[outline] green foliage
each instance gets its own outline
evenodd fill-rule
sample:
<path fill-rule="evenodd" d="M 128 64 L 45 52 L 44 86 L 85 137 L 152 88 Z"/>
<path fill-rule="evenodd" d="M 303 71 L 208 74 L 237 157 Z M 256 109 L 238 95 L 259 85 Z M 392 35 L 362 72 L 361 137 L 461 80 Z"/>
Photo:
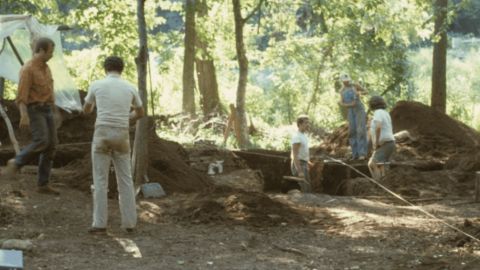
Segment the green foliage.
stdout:
<path fill-rule="evenodd" d="M 390 104 L 403 100 L 414 100 L 430 104 L 432 49 L 408 50 L 418 41 L 432 38 L 434 16 L 433 1 L 409 0 L 335 0 L 285 0 L 264 2 L 260 15 L 256 12 L 244 28 L 245 47 L 250 66 L 246 96 L 247 114 L 260 133 L 251 137 L 254 146 L 273 149 L 288 149 L 291 133 L 296 129 L 292 125 L 298 115 L 308 112 L 314 125 L 331 130 L 346 122 L 338 106 L 339 72 L 349 72 L 355 83 L 361 83 L 373 94 L 383 94 Z M 93 81 L 104 76 L 102 62 L 108 55 L 118 55 L 126 61 L 123 77 L 133 83 L 137 82 L 135 59 L 138 52 L 138 39 L 136 1 L 115 0 L 101 1 L 32 0 L 11 2 L 8 12 L 15 13 L 33 13 L 42 23 L 72 25 L 81 32 L 64 32 L 65 40 L 73 42 L 89 42 L 90 48 L 65 53 L 67 65 L 79 88 L 86 90 Z M 156 14 L 158 9 L 185 12 L 181 1 L 159 0 L 147 0 L 145 4 L 152 77 L 152 87 L 156 114 L 176 114 L 182 110 L 183 31 L 153 34 L 151 30 L 167 21 Z M 231 1 L 206 0 L 209 15 L 197 20 L 198 37 L 209 42 L 211 56 L 215 62 L 221 100 L 224 106 L 235 104 L 238 81 L 238 68 Z M 447 78 L 448 86 L 447 113 L 473 126 L 480 127 L 479 110 L 476 106 L 480 92 L 480 84 L 478 80 L 479 56 L 478 47 L 466 53 L 455 50 L 449 51 Z M 190 145 L 198 137 L 213 139 L 219 146 L 223 141 L 223 134 L 213 128 L 201 128 L 207 124 L 176 125 L 172 130 L 163 129 L 159 131 L 162 137 Z M 470 9 L 467 1 L 453 1 L 449 8 L 447 23 L 454 22 L 459 11 L 466 12 Z M 258 5 L 258 0 L 241 0 L 243 17 L 247 16 Z M 60 12 L 59 5 L 68 5 L 68 13 Z M 228 146 L 235 147 L 235 140 L 232 134 Z M 318 143 L 318 139 L 311 138 L 311 145 Z M 12 96 L 13 90 L 8 90 L 7 98 Z M 14 89 L 13 84 L 7 84 L 8 89 Z M 2 4 L 0 11 L 6 10 Z"/>

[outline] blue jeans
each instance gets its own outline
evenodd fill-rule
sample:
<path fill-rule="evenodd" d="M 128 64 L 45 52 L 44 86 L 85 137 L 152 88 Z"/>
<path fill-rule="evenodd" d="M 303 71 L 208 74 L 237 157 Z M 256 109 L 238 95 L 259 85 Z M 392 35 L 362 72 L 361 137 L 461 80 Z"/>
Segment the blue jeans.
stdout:
<path fill-rule="evenodd" d="M 300 165 L 304 173 L 305 179 L 308 183 L 310 182 L 309 180 L 308 163 L 304 162 L 300 162 Z M 302 192 L 305 191 L 305 193 L 310 193 L 311 191 L 309 186 L 310 185 L 303 182 L 298 182 L 302 190 Z M 291 170 L 292 168 L 292 175 L 296 177 L 298 177 L 298 172 L 296 167 L 295 164 L 292 163 Z"/>
<path fill-rule="evenodd" d="M 17 154 L 15 158 L 15 164 L 20 167 L 26 165 L 33 159 L 39 155 L 39 166 L 37 180 L 37 185 L 40 186 L 48 185 L 54 156 L 56 151 L 57 139 L 56 125 L 52 106 L 40 106 L 36 107 L 31 104 L 27 106 L 28 115 L 30 119 L 30 131 L 33 138 L 33 142 Z"/>
<path fill-rule="evenodd" d="M 355 108 L 349 108 L 348 111 L 349 122 L 348 131 L 349 142 L 352 152 L 352 156 L 355 160 L 361 155 L 366 155 L 367 151 L 367 144 L 366 119 L 366 114 L 365 109 L 363 104 L 357 100 Z"/>

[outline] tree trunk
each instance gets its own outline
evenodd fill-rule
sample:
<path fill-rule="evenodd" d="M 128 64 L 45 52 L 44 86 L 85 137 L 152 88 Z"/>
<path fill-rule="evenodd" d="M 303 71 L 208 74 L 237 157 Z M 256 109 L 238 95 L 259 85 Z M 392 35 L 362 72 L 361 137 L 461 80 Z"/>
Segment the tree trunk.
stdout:
<path fill-rule="evenodd" d="M 195 49 L 195 7 L 194 0 L 186 0 L 186 8 L 185 31 L 185 47 L 184 56 L 183 79 L 183 104 L 182 102 L 183 113 L 188 114 L 191 116 L 195 116 L 196 112 L 195 105 L 194 80 Z"/>
<path fill-rule="evenodd" d="M 140 42 L 139 52 L 137 57 L 135 60 L 137 66 L 138 82 L 138 89 L 140 97 L 142 101 L 145 113 L 144 117 L 138 120 L 137 119 L 134 147 L 134 154 L 132 157 L 132 172 L 134 183 L 142 183 L 145 174 L 147 176 L 148 162 L 148 140 L 147 136 L 148 122 L 148 115 L 147 92 L 146 88 L 147 72 L 147 63 L 148 55 L 146 23 L 145 21 L 144 6 L 145 0 L 137 0 L 137 12 L 139 32 Z"/>
<path fill-rule="evenodd" d="M 220 100 L 218 90 L 218 86 L 216 76 L 216 71 L 213 58 L 210 54 L 208 47 L 208 43 L 206 40 L 202 40 L 197 33 L 195 40 L 196 46 L 202 51 L 200 58 L 195 58 L 197 74 L 197 79 L 201 96 L 202 96 L 202 106 L 203 114 L 207 115 L 211 113 L 216 110 L 220 109 Z M 204 0 L 198 5 L 199 9 L 197 17 L 202 18 L 207 15 L 207 8 L 206 1 Z"/>
<path fill-rule="evenodd" d="M 435 22 L 435 35 L 440 34 L 440 41 L 434 44 L 433 55 L 432 78 L 431 106 L 435 109 L 444 113 L 446 113 L 446 66 L 447 42 L 447 38 L 446 29 L 442 30 L 441 28 L 444 23 L 446 16 L 448 0 L 436 0 L 435 7 L 438 13 L 438 16 Z"/>
<path fill-rule="evenodd" d="M 318 91 L 319 93 L 320 87 L 320 77 L 321 73 L 323 70 L 325 61 L 327 57 L 327 56 L 331 56 L 331 52 L 333 48 L 334 43 L 332 42 L 331 42 L 327 49 L 323 52 L 323 55 L 322 60 L 318 68 L 316 78 L 315 84 L 315 88 L 313 92 L 312 97 L 309 103 L 308 104 L 306 114 L 309 115 L 309 111 L 312 104 L 315 106 L 316 102 L 316 95 Z"/>
<path fill-rule="evenodd" d="M 244 45 L 243 34 L 243 30 L 245 22 L 241 14 L 241 9 L 240 0 L 232 0 L 233 4 L 233 8 L 235 25 L 235 32 L 236 48 L 239 67 L 239 79 L 237 89 L 237 101 L 236 105 L 237 113 L 237 117 L 238 123 L 240 127 L 240 137 L 238 142 L 241 147 L 249 146 L 250 144 L 248 133 L 247 125 L 247 121 L 245 107 L 245 101 L 246 87 L 248 76 L 248 60 L 246 56 Z"/>

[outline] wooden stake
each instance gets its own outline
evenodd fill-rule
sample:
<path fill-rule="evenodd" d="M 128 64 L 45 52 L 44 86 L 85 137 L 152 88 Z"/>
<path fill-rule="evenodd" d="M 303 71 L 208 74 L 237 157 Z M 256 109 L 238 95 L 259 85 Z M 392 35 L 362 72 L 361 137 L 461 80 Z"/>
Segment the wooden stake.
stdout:
<path fill-rule="evenodd" d="M 223 145 L 226 145 L 226 141 L 227 142 L 231 127 L 234 120 L 233 110 L 232 113 L 230 115 L 228 120 L 226 129 L 224 135 L 224 140 Z M 234 104 L 230 105 L 233 106 L 233 105 Z"/>
<path fill-rule="evenodd" d="M 476 197 L 475 201 L 476 203 L 480 203 L 480 171 L 476 172 L 476 178 L 475 182 L 476 192 Z"/>

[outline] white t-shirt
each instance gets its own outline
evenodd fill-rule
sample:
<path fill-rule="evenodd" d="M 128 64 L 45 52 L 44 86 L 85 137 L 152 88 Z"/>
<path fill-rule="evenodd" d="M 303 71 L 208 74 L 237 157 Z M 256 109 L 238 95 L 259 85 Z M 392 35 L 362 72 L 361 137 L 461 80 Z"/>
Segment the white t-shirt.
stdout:
<path fill-rule="evenodd" d="M 300 143 L 300 147 L 298 152 L 298 156 L 299 160 L 307 161 L 308 163 L 309 159 L 309 158 L 308 138 L 306 134 L 299 131 L 298 131 L 292 136 L 291 140 L 291 144 L 292 148 L 293 148 L 293 144 L 298 143 Z M 291 157 L 293 161 L 293 150 L 292 149 Z"/>
<path fill-rule="evenodd" d="M 391 118 L 388 112 L 383 109 L 378 109 L 373 112 L 375 113 L 374 114 L 371 123 L 371 133 L 372 143 L 375 150 L 375 121 L 377 121 L 381 123 L 381 130 L 380 134 L 379 143 L 380 145 L 384 143 L 384 142 L 393 141 L 395 140 L 393 134 L 392 123 Z"/>
<path fill-rule="evenodd" d="M 135 108 L 142 106 L 142 102 L 136 89 L 132 84 L 126 81 L 116 74 L 109 74 L 106 78 L 93 82 L 90 86 L 84 102 L 91 104 L 96 104 L 97 108 L 97 117 L 95 126 L 128 127 L 129 125 L 129 118 L 131 106 Z"/>

